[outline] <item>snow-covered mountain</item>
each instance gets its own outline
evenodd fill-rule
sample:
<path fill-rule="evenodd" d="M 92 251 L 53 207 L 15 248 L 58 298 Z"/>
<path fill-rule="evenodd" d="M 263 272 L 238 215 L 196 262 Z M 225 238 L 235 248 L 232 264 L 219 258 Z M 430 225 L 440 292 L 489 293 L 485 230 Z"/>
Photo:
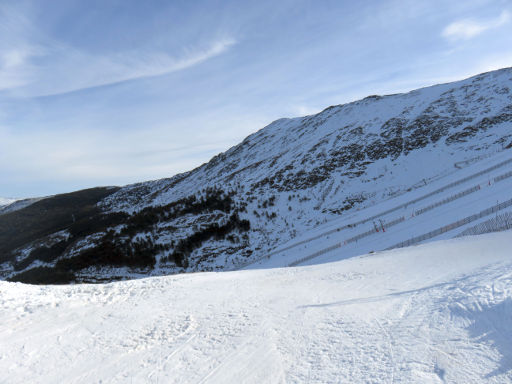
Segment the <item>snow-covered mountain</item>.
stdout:
<path fill-rule="evenodd" d="M 439 242 L 309 267 L 168 276 L 97 285 L 43 286 L 39 287 L 0 281 L 0 383 L 12 383 L 281 383 L 510 383 L 512 379 L 512 343 L 510 339 L 512 332 L 512 232 L 506 232 Z"/>
<path fill-rule="evenodd" d="M 4 198 L 0 197 L 0 208 L 4 206 L 8 205 L 16 201 L 16 199 L 8 198 Z"/>
<path fill-rule="evenodd" d="M 4 198 L 3 201 L 6 204 L 0 204 L 0 215 L 10 212 L 13 212 L 24 208 L 44 198 L 45 197 L 36 197 L 38 198 L 15 199 L 8 198 Z"/>
<path fill-rule="evenodd" d="M 263 257 L 290 240 L 302 238 L 340 219 L 347 220 L 358 212 L 374 212 L 387 204 L 400 205 L 427 190 L 437 182 L 441 188 L 473 166 L 477 173 L 485 161 L 501 156 L 505 159 L 512 142 L 512 67 L 453 83 L 438 85 L 402 94 L 369 97 L 352 103 L 330 107 L 315 115 L 275 121 L 239 144 L 192 171 L 166 179 L 136 184 L 117 189 L 98 189 L 45 199 L 21 210 L 0 216 L 0 227 L 14 229 L 7 240 L 0 238 L 1 269 L 3 277 L 26 281 L 92 281 L 191 271 L 232 269 Z M 354 225 L 361 219 L 345 223 L 351 230 L 360 232 L 368 228 Z M 506 198 L 506 192 L 501 191 L 498 200 Z M 394 237 L 397 243 L 408 238 Z M 488 190 L 487 201 L 494 191 Z M 455 221 L 455 215 L 444 219 Z"/>

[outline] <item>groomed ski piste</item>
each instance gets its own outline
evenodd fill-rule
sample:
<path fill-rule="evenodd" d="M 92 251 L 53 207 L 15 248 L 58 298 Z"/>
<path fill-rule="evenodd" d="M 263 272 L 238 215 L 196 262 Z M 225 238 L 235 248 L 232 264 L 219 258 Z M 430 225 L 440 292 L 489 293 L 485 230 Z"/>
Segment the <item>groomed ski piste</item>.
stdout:
<path fill-rule="evenodd" d="M 505 151 L 445 175 L 434 182 L 322 226 L 283 245 L 267 257 L 238 271 L 187 274 L 94 285 L 38 286 L 0 282 L 0 382 L 11 383 L 406 383 L 511 383 L 512 374 L 512 231 L 452 239 L 457 235 L 498 215 L 511 212 L 512 206 L 505 205 L 512 197 L 512 155 Z"/>
<path fill-rule="evenodd" d="M 5 383 L 473 383 L 511 383 L 512 376 L 512 232 L 503 232 L 436 242 L 311 266 L 228 272 L 190 274 L 151 278 L 99 285 L 37 286 L 0 282 L 0 382 Z"/>

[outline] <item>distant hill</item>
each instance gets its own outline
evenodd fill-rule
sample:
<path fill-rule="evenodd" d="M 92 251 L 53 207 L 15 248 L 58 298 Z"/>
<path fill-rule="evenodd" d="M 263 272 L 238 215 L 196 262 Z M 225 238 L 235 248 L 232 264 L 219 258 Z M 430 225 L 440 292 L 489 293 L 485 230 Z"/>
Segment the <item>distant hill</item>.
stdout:
<path fill-rule="evenodd" d="M 16 201 L 16 199 L 8 198 L 4 198 L 0 197 L 0 207 L 8 205 Z"/>

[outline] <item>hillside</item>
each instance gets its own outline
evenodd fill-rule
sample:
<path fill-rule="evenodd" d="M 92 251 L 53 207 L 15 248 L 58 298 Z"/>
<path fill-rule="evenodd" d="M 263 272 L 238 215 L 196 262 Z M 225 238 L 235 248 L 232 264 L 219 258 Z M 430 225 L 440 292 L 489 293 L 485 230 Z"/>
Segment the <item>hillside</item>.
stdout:
<path fill-rule="evenodd" d="M 4 198 L 0 197 L 0 208 L 4 206 L 8 205 L 16 201 L 16 199 L 8 198 Z"/>
<path fill-rule="evenodd" d="M 197 169 L 170 178 L 126 186 L 98 200 L 96 213 L 86 231 L 70 233 L 66 228 L 57 228 L 53 234 L 38 234 L 31 238 L 3 248 L 1 271 L 3 277 L 18 281 L 43 282 L 71 281 L 94 282 L 182 272 L 235 269 L 267 256 L 295 239 L 306 239 L 312 233 L 322 233 L 324 227 L 343 221 L 343 236 L 328 240 L 338 244 L 378 225 L 364 219 L 375 216 L 375 220 L 395 220 L 401 216 L 378 214 L 390 207 L 403 205 L 435 187 L 439 188 L 511 158 L 508 150 L 512 145 L 512 68 L 506 68 L 453 83 L 438 85 L 402 94 L 369 97 L 352 103 L 330 107 L 318 114 L 299 118 L 277 120 Z M 495 189 L 483 189 L 470 197 L 482 202 L 479 212 L 510 198 L 507 188 L 509 180 L 502 180 Z M 455 207 L 442 218 L 438 209 L 426 213 L 416 235 L 462 219 L 460 210 Z M 510 171 L 510 162 L 457 187 L 473 188 Z M 463 191 L 455 188 L 408 206 L 412 209 L 422 209 Z M 389 247 L 406 241 L 414 235 L 403 232 L 389 239 Z M 38 227 L 41 221 L 25 217 L 23 227 Z M 0 225 L 11 226 L 12 216 L 0 214 Z M 382 249 L 374 246 L 365 250 L 359 248 L 349 253 Z M 465 198 L 456 202 L 471 202 Z M 459 233 L 451 230 L 450 237 Z"/>
<path fill-rule="evenodd" d="M 47 286 L 36 287 L 17 283 L 0 282 L 0 357 L 0 382 L 77 383 L 103 382 L 116 383 L 286 383 L 323 382 L 378 383 L 511 383 L 512 344 L 509 336 L 512 332 L 512 281 L 511 232 L 444 241 L 308 267 L 169 276 L 97 285 Z"/>

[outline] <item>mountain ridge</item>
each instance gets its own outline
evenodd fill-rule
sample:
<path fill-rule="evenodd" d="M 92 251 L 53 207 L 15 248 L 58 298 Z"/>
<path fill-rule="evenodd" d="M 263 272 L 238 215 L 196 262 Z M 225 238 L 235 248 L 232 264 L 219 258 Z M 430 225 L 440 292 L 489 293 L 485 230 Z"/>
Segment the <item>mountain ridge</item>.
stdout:
<path fill-rule="evenodd" d="M 284 242 L 320 224 L 412 190 L 456 171 L 457 165 L 480 160 L 507 149 L 512 145 L 512 68 L 505 68 L 456 82 L 431 86 L 401 94 L 370 96 L 360 100 L 327 108 L 317 114 L 301 117 L 279 119 L 245 138 L 241 143 L 214 157 L 208 162 L 190 171 L 169 178 L 129 185 L 113 191 L 96 202 L 100 210 L 88 225 L 88 231 L 77 230 L 75 222 L 65 224 L 74 227 L 72 236 L 65 232 L 57 243 L 48 240 L 45 247 L 50 248 L 62 241 L 66 242 L 65 252 L 42 260 L 32 256 L 33 263 L 23 262 L 35 250 L 31 244 L 10 250 L 3 264 L 4 278 L 10 278 L 34 268 L 55 269 L 58 265 L 72 271 L 77 281 L 95 281 L 98 275 L 105 279 L 206 270 L 224 270 L 259 257 Z M 149 256 L 143 267 L 122 264 L 136 259 L 133 252 Z M 55 232 L 66 231 L 66 226 L 59 226 Z M 14 272 L 17 266 L 26 264 L 26 268 Z M 85 262 L 96 259 L 99 263 Z"/>
<path fill-rule="evenodd" d="M 10 198 L 6 198 L 0 197 L 0 207 L 6 206 L 11 204 L 17 200 L 17 199 Z"/>
<path fill-rule="evenodd" d="M 370 96 L 363 99 L 344 104 L 329 107 L 318 113 L 317 114 L 294 118 L 284 118 L 276 120 L 260 130 L 250 135 L 239 144 L 218 155 L 214 156 L 210 161 L 190 171 L 179 174 L 169 179 L 163 179 L 142 183 L 138 183 L 133 186 L 144 185 L 146 186 L 151 183 L 161 183 L 170 182 L 164 187 L 169 188 L 185 180 L 194 174 L 205 168 L 213 168 L 217 163 L 221 162 L 230 156 L 239 152 L 244 145 L 249 145 L 253 140 L 260 139 L 262 135 L 275 136 L 276 132 L 270 132 L 277 127 L 281 128 L 294 122 L 299 122 L 300 127 L 309 121 L 314 120 L 317 125 L 320 125 L 318 121 L 326 118 L 325 114 L 334 110 L 339 113 L 341 109 L 352 108 L 373 101 L 378 101 L 389 100 L 389 98 L 404 98 L 418 95 L 422 92 L 454 87 L 468 83 L 481 80 L 487 77 L 495 75 L 510 73 L 512 68 L 506 68 L 498 71 L 489 72 L 471 77 L 471 78 L 451 83 L 440 84 L 411 91 L 406 93 L 381 96 Z M 451 140 L 456 141 L 458 136 L 453 136 Z M 258 157 L 259 161 L 269 160 Z M 254 167 L 254 163 L 246 166 Z M 234 169 L 241 172 L 244 169 Z M 508 104 L 509 109 L 508 112 L 512 109 Z M 226 172 L 230 171 L 229 166 L 227 170 Z M 510 115 L 506 117 L 510 120 Z M 131 188 L 130 185 L 125 188 Z M 461 123 L 465 123 L 462 119 Z M 117 193 L 122 193 L 122 190 Z M 432 98 L 436 96 L 429 96 Z"/>

